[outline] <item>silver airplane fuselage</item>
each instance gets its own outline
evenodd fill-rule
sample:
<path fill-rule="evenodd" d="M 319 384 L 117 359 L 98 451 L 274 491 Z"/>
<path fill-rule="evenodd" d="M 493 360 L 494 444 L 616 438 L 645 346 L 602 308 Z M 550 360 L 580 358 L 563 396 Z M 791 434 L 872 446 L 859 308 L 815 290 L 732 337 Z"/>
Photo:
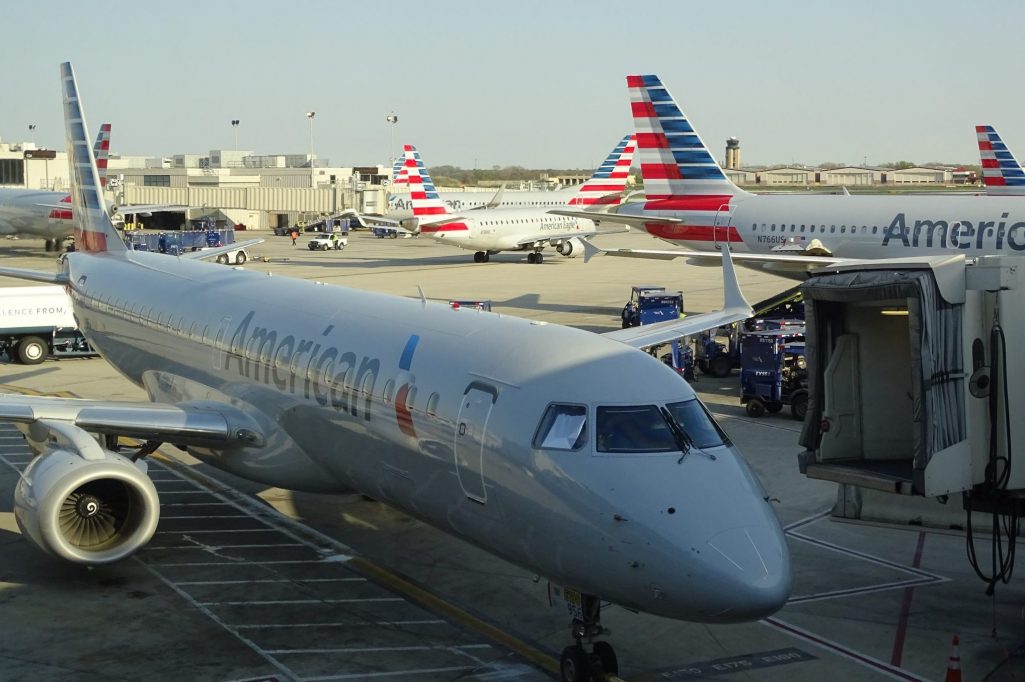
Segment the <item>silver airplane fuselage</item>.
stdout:
<path fill-rule="evenodd" d="M 687 210 L 688 197 L 673 199 L 673 209 L 661 209 L 659 201 L 631 203 L 619 209 L 622 214 L 682 217 L 685 222 L 679 225 L 650 224 L 645 228 L 654 236 L 698 251 L 710 251 L 726 240 L 735 252 L 773 253 L 788 245 L 806 245 L 817 239 L 833 257 L 855 259 L 895 258 L 910 255 L 938 255 L 946 253 L 971 255 L 1008 254 L 1025 251 L 1025 198 L 1010 196 L 850 195 L 760 195 L 742 194 L 723 198 L 721 211 L 696 211 Z"/>
<path fill-rule="evenodd" d="M 72 210 L 68 193 L 19 189 L 1 188 L 0 193 L 0 235 L 29 235 L 52 239 L 58 239 L 70 236 L 73 231 Z M 56 208 L 61 204 L 67 204 L 67 209 Z"/>
<path fill-rule="evenodd" d="M 239 270 L 150 253 L 77 253 L 63 257 L 78 324 L 97 350 L 131 381 L 145 388 L 153 402 L 230 404 L 246 412 L 263 427 L 267 443 L 239 450 L 189 449 L 198 457 L 222 469 L 268 485 L 315 492 L 358 490 L 558 583 L 636 609 L 673 618 L 706 622 L 735 622 L 759 618 L 780 608 L 790 594 L 790 560 L 782 530 L 760 484 L 731 443 L 684 453 L 608 454 L 595 447 L 596 412 L 600 406 L 662 405 L 697 400 L 693 391 L 675 372 L 647 354 L 589 332 L 506 316 Z M 542 416 L 553 402 L 587 408 L 587 444 L 576 450 L 544 449 L 535 443 Z"/>

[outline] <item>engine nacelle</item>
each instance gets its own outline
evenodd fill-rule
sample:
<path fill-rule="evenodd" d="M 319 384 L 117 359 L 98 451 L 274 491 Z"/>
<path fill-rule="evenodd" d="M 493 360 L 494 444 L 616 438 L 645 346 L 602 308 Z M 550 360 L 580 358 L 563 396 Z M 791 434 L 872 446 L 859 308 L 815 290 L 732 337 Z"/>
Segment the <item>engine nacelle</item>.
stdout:
<path fill-rule="evenodd" d="M 24 473 L 15 489 L 15 516 L 23 535 L 39 548 L 59 558 L 76 563 L 95 565 L 112 563 L 130 555 L 148 542 L 155 532 L 159 518 L 159 501 L 157 492 L 151 480 L 138 465 L 122 455 L 104 450 L 102 458 L 85 458 L 70 449 L 49 449 L 33 460 Z"/>
<path fill-rule="evenodd" d="M 583 244 L 579 238 L 572 238 L 561 242 L 557 245 L 556 249 L 559 254 L 565 257 L 575 257 L 584 252 Z"/>

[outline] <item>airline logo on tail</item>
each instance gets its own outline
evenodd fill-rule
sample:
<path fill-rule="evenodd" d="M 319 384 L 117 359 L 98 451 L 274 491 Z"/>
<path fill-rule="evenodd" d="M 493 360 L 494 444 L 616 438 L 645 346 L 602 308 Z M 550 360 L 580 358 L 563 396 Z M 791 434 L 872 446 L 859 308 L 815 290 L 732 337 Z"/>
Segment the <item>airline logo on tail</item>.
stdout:
<path fill-rule="evenodd" d="M 101 125 L 94 147 L 94 155 L 101 188 L 105 188 L 107 184 L 107 173 L 109 154 L 111 127 L 111 123 L 106 123 Z"/>
<path fill-rule="evenodd" d="M 980 125 L 976 129 L 981 159 L 983 178 L 987 193 L 1008 195 L 1025 194 L 1025 172 L 992 126 Z"/>
<path fill-rule="evenodd" d="M 431 224 L 431 219 L 438 219 L 450 214 L 447 206 L 441 199 L 419 154 L 413 145 L 406 144 L 404 148 L 404 166 L 407 173 L 413 216 L 420 219 L 420 228 L 422 233 L 469 231 L 465 223 L 456 221 Z"/>
<path fill-rule="evenodd" d="M 583 184 L 568 204 L 572 206 L 617 205 L 622 202 L 622 194 L 625 190 L 635 151 L 635 135 L 627 135 L 617 145 L 588 181 Z"/>
<path fill-rule="evenodd" d="M 73 69 L 69 61 L 60 65 L 63 93 L 63 99 L 66 127 L 66 140 L 71 178 L 71 203 L 76 222 L 75 229 L 76 246 L 79 250 L 88 252 L 109 251 L 125 251 L 126 247 L 110 221 L 106 208 L 92 150 L 86 135 L 86 125 L 79 98 Z"/>
<path fill-rule="evenodd" d="M 392 185 L 408 184 L 408 172 L 404 166 L 405 157 L 403 156 L 395 159 L 392 170 Z"/>
<path fill-rule="evenodd" d="M 684 224 L 649 223 L 645 229 L 654 236 L 678 241 L 710 242 L 715 241 L 743 242 L 739 234 L 730 223 L 732 197 L 745 194 L 728 179 L 670 94 L 655 75 L 627 76 L 636 133 L 637 157 L 641 170 L 646 198 L 645 210 L 657 213 L 665 211 L 685 220 Z"/>

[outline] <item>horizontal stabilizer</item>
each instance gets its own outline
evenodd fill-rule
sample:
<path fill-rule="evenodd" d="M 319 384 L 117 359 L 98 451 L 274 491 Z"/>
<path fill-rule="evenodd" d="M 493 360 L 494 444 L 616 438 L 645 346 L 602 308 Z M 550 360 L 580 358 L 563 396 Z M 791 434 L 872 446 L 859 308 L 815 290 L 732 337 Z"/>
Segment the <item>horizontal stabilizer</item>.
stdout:
<path fill-rule="evenodd" d="M 610 223 L 643 228 L 647 225 L 654 224 L 662 224 L 673 225 L 685 223 L 684 219 L 660 216 L 641 216 L 627 215 L 611 212 L 610 213 L 564 209 L 551 209 L 548 213 L 591 220 L 596 224 L 603 223 Z"/>

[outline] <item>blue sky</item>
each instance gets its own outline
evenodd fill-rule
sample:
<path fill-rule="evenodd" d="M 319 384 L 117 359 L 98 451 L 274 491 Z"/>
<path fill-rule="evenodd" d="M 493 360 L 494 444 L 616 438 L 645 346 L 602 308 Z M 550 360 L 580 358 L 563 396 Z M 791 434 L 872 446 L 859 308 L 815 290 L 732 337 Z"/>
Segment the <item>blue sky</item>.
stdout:
<path fill-rule="evenodd" d="M 239 119 L 238 145 L 262 154 L 309 151 L 308 110 L 315 110 L 314 150 L 337 166 L 385 163 L 390 147 L 388 112 L 398 113 L 394 143 L 416 143 L 428 165 L 559 167 L 594 167 L 631 126 L 625 75 L 657 73 L 719 159 L 726 136 L 740 137 L 744 163 L 933 161 L 976 162 L 975 123 L 993 123 L 1020 158 L 1025 157 L 1025 106 L 1021 75 L 1025 60 L 1025 2 L 920 1 L 792 2 L 536 1 L 333 2 L 245 0 L 94 2 L 10 0 L 3 5 L 4 40 L 0 44 L 0 140 L 29 140 L 28 124 L 35 123 L 37 145 L 63 148 L 57 64 L 69 58 L 75 65 L 90 125 L 113 122 L 112 150 L 129 155 L 166 155 L 234 147 L 231 119 Z"/>

